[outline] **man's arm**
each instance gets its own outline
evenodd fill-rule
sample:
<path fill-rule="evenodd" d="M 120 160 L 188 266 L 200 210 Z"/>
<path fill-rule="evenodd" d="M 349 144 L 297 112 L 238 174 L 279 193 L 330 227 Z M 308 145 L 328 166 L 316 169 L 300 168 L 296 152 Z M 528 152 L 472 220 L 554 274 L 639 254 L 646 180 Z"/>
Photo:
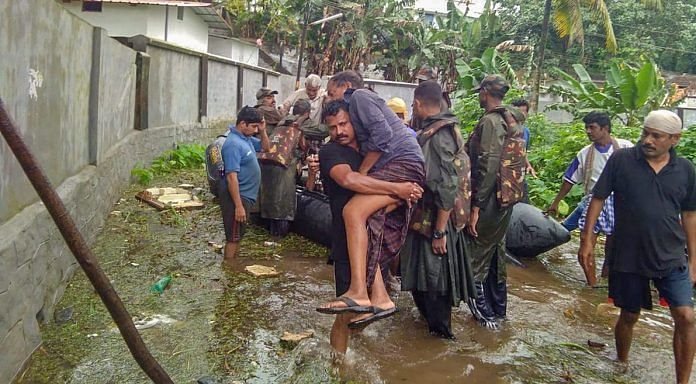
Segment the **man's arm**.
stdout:
<path fill-rule="evenodd" d="M 696 283 L 696 211 L 682 211 L 682 226 L 686 235 L 687 245 L 687 249 L 689 260 L 689 270 L 692 283 Z"/>
<path fill-rule="evenodd" d="M 447 223 L 450 217 L 451 209 L 449 210 L 437 209 L 437 215 L 434 229 L 443 233 L 446 229 Z M 446 239 L 448 234 L 444 234 L 446 235 L 440 239 L 433 239 L 431 244 L 433 252 L 436 254 L 447 254 Z"/>
<path fill-rule="evenodd" d="M 289 113 L 290 109 L 294 104 L 297 100 L 299 95 L 300 90 L 297 90 L 290 95 L 286 99 L 282 104 L 280 108 L 280 112 L 283 117 Z"/>
<path fill-rule="evenodd" d="M 270 149 L 270 142 L 266 129 L 266 123 L 264 119 L 259 129 L 259 135 L 261 143 L 261 151 L 264 152 L 268 152 Z"/>
<path fill-rule="evenodd" d="M 574 185 L 566 180 L 564 180 L 559 191 L 551 204 L 546 211 L 547 214 L 555 215 L 557 214 L 558 206 L 560 202 L 571 190 Z"/>
<path fill-rule="evenodd" d="M 246 222 L 246 213 L 244 207 L 242 203 L 239 187 L 237 172 L 231 172 L 226 175 L 226 179 L 228 187 L 228 191 L 234 203 L 235 207 L 235 220 L 239 222 Z"/>
<path fill-rule="evenodd" d="M 362 194 L 395 195 L 404 200 L 409 200 L 412 191 L 417 194 L 417 198 L 421 197 L 423 189 L 415 183 L 393 183 L 375 179 L 352 170 L 348 164 L 339 164 L 331 167 L 329 175 L 337 184 L 346 189 Z"/>

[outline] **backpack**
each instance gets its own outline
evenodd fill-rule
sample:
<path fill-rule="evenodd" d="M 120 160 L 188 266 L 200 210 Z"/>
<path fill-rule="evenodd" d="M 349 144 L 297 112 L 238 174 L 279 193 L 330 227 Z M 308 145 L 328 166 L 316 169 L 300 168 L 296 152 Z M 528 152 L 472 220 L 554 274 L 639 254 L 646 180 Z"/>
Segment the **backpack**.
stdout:
<path fill-rule="evenodd" d="M 450 214 L 450 219 L 457 231 L 462 230 L 468 222 L 471 204 L 471 166 L 469 157 L 466 151 L 466 147 L 458 127 L 458 124 L 450 120 L 441 120 L 432 124 L 418 133 L 419 143 L 422 146 L 439 130 L 443 128 L 451 129 L 452 136 L 455 138 L 458 149 L 454 156 L 453 162 L 459 180 L 453 208 Z M 413 213 L 409 228 L 429 238 L 432 236 L 432 230 L 435 223 L 436 214 L 431 207 L 426 207 L 420 202 Z"/>
<path fill-rule="evenodd" d="M 488 113 L 498 113 L 503 118 L 506 133 L 503 144 L 500 161 L 500 166 L 497 173 L 497 187 L 496 194 L 500 208 L 507 208 L 523 200 L 524 196 L 524 183 L 526 163 L 526 143 L 523 136 L 523 131 L 519 129 L 515 129 L 518 123 L 508 110 L 503 107 L 499 107 Z"/>
<path fill-rule="evenodd" d="M 287 168 L 295 157 L 295 151 L 298 146 L 302 133 L 297 122 L 293 122 L 289 124 L 277 126 L 269 138 L 270 144 L 270 148 L 268 152 L 260 152 L 256 155 L 260 162 L 264 163 L 268 163 L 281 166 Z M 284 124 L 288 123 L 287 119 Z"/>
<path fill-rule="evenodd" d="M 207 177 L 210 191 L 214 196 L 218 197 L 218 188 L 220 181 L 224 175 L 224 164 L 221 152 L 222 148 L 229 133 L 229 130 L 225 133 L 217 136 L 215 140 L 207 147 L 205 152 Z"/>

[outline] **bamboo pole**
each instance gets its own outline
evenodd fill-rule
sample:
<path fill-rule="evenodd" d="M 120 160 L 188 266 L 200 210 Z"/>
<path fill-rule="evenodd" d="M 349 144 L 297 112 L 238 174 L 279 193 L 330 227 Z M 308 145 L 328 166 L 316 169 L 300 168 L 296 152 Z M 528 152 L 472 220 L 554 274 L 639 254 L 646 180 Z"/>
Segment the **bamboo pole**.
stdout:
<path fill-rule="evenodd" d="M 22 139 L 5 108 L 4 102 L 0 98 L 0 131 L 53 219 L 70 249 L 90 281 L 117 325 L 133 357 L 150 379 L 157 384 L 173 384 L 172 380 L 151 354 L 144 343 L 123 303 L 98 263 L 63 203 L 33 155 Z"/>

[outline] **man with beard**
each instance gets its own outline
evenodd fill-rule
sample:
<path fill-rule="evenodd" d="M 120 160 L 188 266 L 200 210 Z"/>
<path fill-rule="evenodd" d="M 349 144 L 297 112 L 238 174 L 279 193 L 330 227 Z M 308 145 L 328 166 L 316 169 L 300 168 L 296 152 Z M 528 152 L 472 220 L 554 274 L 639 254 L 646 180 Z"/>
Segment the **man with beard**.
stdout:
<path fill-rule="evenodd" d="M 281 112 L 276 107 L 275 95 L 279 92 L 265 87 L 261 87 L 256 94 L 257 104 L 255 107 L 262 115 L 265 121 L 268 132 L 269 135 L 273 133 L 273 129 L 281 122 L 282 118 Z"/>
<path fill-rule="evenodd" d="M 475 282 L 475 298 L 469 300 L 469 306 L 476 319 L 487 328 L 498 329 L 500 320 L 506 317 L 507 295 L 504 240 L 512 212 L 512 206 L 502 207 L 499 202 L 497 193 L 500 189 L 498 175 L 502 167 L 511 166 L 501 161 L 506 135 L 512 134 L 522 138 L 522 126 L 514 123 L 510 115 L 511 111 L 507 109 L 502 113 L 502 100 L 510 87 L 505 79 L 497 75 L 491 75 L 484 78 L 480 84 L 474 91 L 478 92 L 480 105 L 485 111 L 471 135 L 467 144 L 471 162 L 472 176 L 472 207 L 468 227 L 468 243 Z"/>
<path fill-rule="evenodd" d="M 609 266 L 609 298 L 621 311 L 614 329 L 618 360 L 627 363 L 634 328 L 642 309 L 652 310 L 651 281 L 659 294 L 661 304 L 669 307 L 674 323 L 673 349 L 675 357 L 676 383 L 688 383 L 696 347 L 696 330 L 694 326 L 693 285 L 696 280 L 696 174 L 692 162 L 677 155 L 674 149 L 681 137 L 682 123 L 677 114 L 664 110 L 649 112 L 645 120 L 640 142 L 635 147 L 619 150 L 610 158 L 594 188 L 586 217 L 585 236 L 589 235 L 600 214 L 605 199 L 614 193 L 616 217 L 611 262 Z M 590 243 L 583 243 L 578 255 L 585 268 L 592 268 L 594 258 Z"/>

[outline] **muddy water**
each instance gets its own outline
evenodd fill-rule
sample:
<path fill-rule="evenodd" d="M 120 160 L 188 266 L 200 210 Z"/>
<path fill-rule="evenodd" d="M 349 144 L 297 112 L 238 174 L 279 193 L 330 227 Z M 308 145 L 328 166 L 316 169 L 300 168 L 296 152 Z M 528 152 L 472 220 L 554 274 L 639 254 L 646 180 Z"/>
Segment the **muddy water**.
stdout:
<path fill-rule="evenodd" d="M 272 247 L 263 244 L 271 239 L 265 231 L 253 228 L 244 241 L 242 256 L 233 268 L 220 268 L 221 257 L 208 242 L 223 243 L 217 208 L 211 203 L 206 210 L 179 214 L 157 212 L 132 200 L 135 189 L 128 191 L 105 225 L 94 250 L 132 315 L 148 326 L 140 332 L 153 353 L 177 383 L 191 383 L 205 377 L 216 383 L 314 383 L 337 382 L 395 383 L 570 383 L 661 383 L 674 381 L 671 351 L 671 322 L 668 312 L 662 308 L 642 317 L 636 328 L 631 364 L 627 371 L 613 362 L 612 329 L 615 313 L 605 305 L 606 289 L 586 289 L 574 255 L 576 244 L 571 243 L 533 260 L 525 260 L 527 268 L 508 267 L 510 300 L 507 320 L 500 331 L 484 330 L 473 321 L 466 305 L 456 309 L 453 318 L 455 341 L 446 341 L 429 336 L 407 293 L 395 293 L 395 301 L 402 311 L 394 317 L 371 325 L 353 339 L 344 364 L 334 365 L 328 339 L 333 317 L 314 312 L 314 307 L 334 295 L 332 269 L 324 263 L 325 251 L 293 236 Z M 75 315 L 65 324 L 48 323 L 42 327 L 44 345 L 36 352 L 19 383 L 148 383 L 132 359 L 105 310 L 82 274 L 77 273 L 57 309 L 73 306 Z M 278 341 L 284 331 L 299 332 L 310 330 L 315 335 L 291 349 Z M 275 266 L 281 276 L 259 279 L 244 273 L 244 267 L 253 264 Z M 175 277 L 162 296 L 147 292 L 151 284 L 166 273 Z M 602 351 L 588 347 L 587 340 L 608 344 Z M 175 181 L 202 182 L 198 175 L 188 179 L 181 175 Z"/>

